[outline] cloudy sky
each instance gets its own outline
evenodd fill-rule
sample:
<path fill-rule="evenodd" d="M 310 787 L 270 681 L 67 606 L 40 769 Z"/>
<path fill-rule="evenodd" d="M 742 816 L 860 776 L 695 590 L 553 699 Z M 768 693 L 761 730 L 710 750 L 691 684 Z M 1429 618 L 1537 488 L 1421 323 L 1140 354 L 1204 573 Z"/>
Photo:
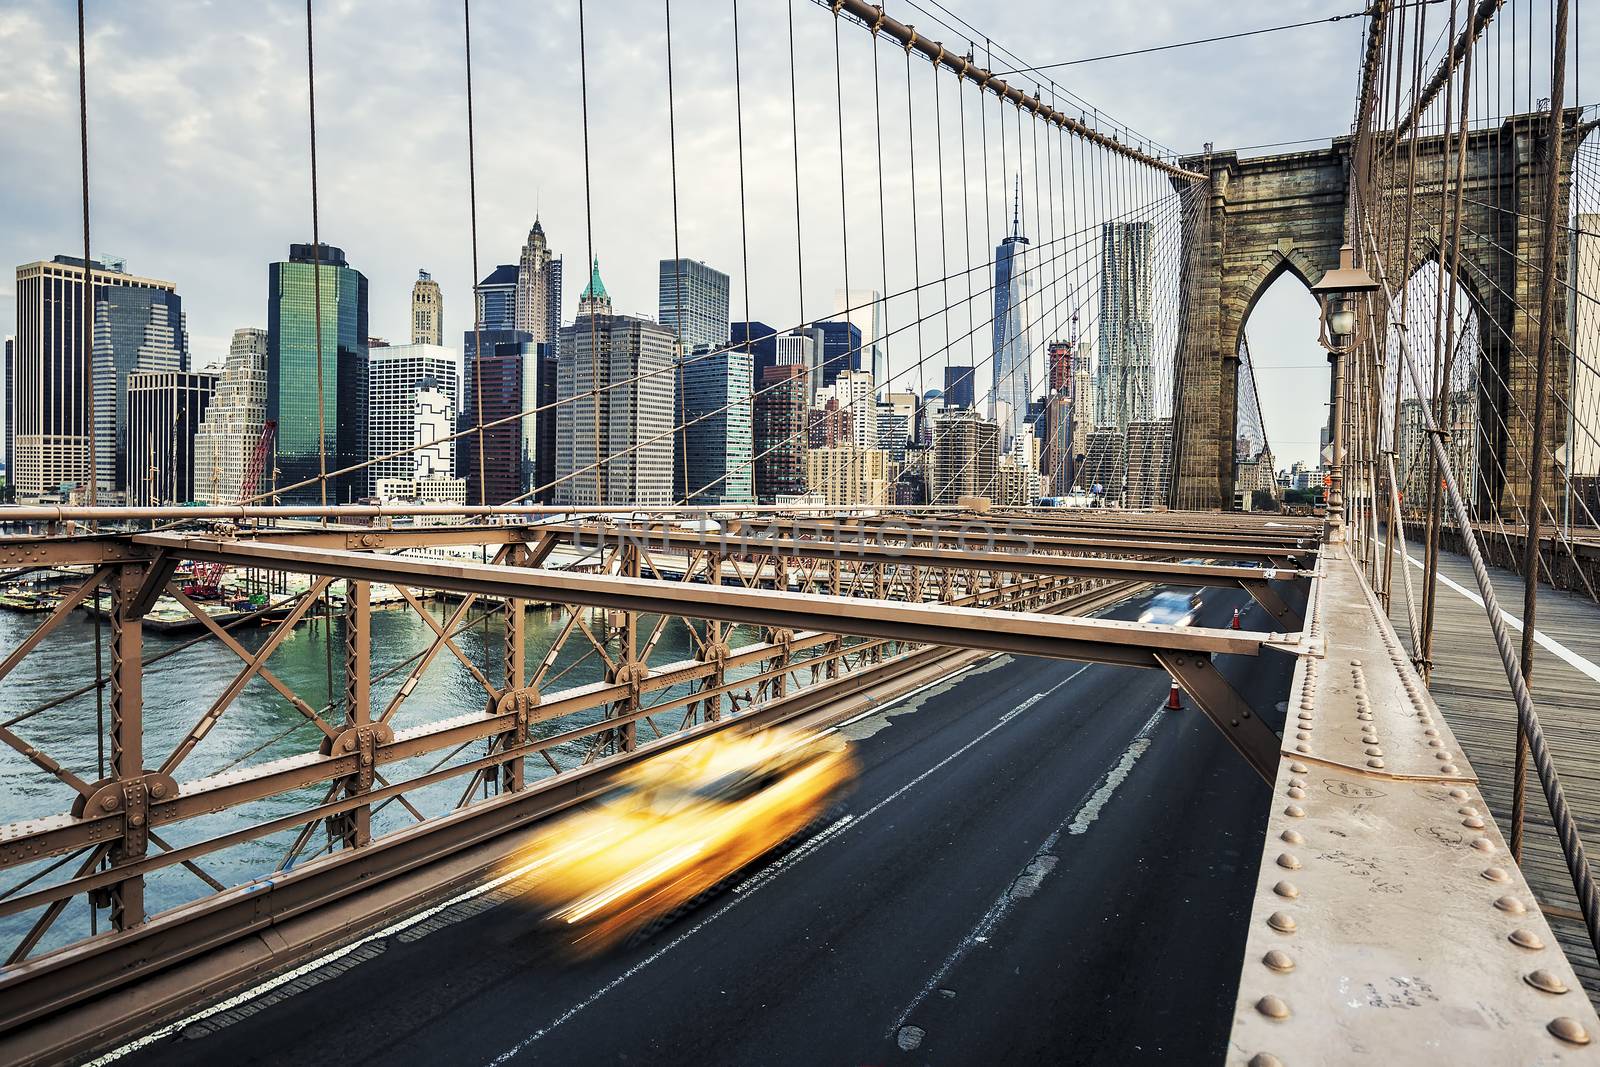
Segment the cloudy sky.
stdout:
<path fill-rule="evenodd" d="M 184 298 L 196 365 L 218 364 L 236 326 L 266 326 L 267 264 L 311 234 L 304 7 L 291 2 L 89 1 L 88 47 L 93 251 L 126 257 L 131 272 L 174 280 Z M 830 315 L 843 272 L 832 17 L 809 0 L 794 0 L 803 286 L 796 286 L 794 136 L 791 132 L 787 0 L 744 0 L 739 4 L 746 226 L 741 224 L 731 5 L 727 0 L 677 0 L 672 4 L 681 251 L 733 274 L 733 319 L 744 318 L 746 258 L 750 315 L 779 327 Z M 437 0 L 317 0 L 315 29 L 321 234 L 371 280 L 371 335 L 408 340 L 409 289 L 420 267 L 443 285 L 448 343 L 470 326 L 472 259 L 461 4 Z M 576 0 L 474 4 L 472 15 L 479 273 L 514 259 L 536 212 L 567 264 L 567 316 L 586 277 L 586 211 Z M 1347 128 L 1356 85 L 1361 19 L 1055 71 L 1061 85 L 1154 141 L 1183 152 L 1332 136 Z M 655 314 L 657 261 L 672 254 L 673 230 L 662 0 L 590 0 L 586 15 L 592 243 L 619 310 Z M 15 265 L 81 249 L 75 31 L 72 5 L 58 0 L 0 0 L 0 259 Z M 1355 11 L 1358 0 L 1280 0 L 1219 6 L 1198 0 L 1086 5 L 1047 0 L 946 0 L 948 15 L 930 0 L 886 0 L 889 11 L 929 36 L 966 50 L 955 15 L 1037 64 Z M 1280 460 L 1313 459 L 1326 391 L 1312 300 L 1293 282 L 1273 288 L 1249 324 L 1271 437 Z M 871 43 L 859 26 L 841 28 L 847 225 L 853 285 L 880 286 Z M 940 275 L 936 232 L 912 252 L 904 58 L 880 50 L 890 292 Z M 920 222 L 938 218 L 935 152 L 946 153 L 946 215 L 959 213 L 957 114 L 997 135 L 998 112 L 945 79 L 941 135 L 927 64 L 914 65 L 911 98 Z M 987 262 L 984 240 L 1006 213 L 1000 151 L 991 139 L 988 186 L 975 177 L 984 156 L 969 144 L 972 259 Z M 15 328 L 13 276 L 0 274 L 0 331 Z M 902 375 L 916 358 L 904 345 L 891 368 Z M 946 245 L 960 246 L 963 234 L 949 221 Z M 964 248 L 948 247 L 949 264 L 966 264 Z M 1040 314 L 1061 320 L 1060 301 Z M 967 362 L 959 342 L 948 361 Z"/>

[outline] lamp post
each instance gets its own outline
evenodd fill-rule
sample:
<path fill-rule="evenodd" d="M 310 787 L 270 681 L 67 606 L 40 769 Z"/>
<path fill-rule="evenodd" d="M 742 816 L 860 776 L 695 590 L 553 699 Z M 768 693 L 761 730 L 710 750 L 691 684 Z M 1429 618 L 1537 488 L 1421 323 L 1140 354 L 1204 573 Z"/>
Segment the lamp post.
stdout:
<path fill-rule="evenodd" d="M 1356 315 L 1351 302 L 1352 295 L 1376 290 L 1378 286 L 1364 269 L 1353 265 L 1353 248 L 1347 244 L 1341 247 L 1338 268 L 1325 274 L 1312 289 L 1322 309 L 1319 343 L 1327 351 L 1332 370 L 1333 400 L 1330 413 L 1331 448 L 1325 541 L 1330 544 L 1344 542 L 1343 497 L 1345 378 L 1345 357 L 1355 346 Z"/>

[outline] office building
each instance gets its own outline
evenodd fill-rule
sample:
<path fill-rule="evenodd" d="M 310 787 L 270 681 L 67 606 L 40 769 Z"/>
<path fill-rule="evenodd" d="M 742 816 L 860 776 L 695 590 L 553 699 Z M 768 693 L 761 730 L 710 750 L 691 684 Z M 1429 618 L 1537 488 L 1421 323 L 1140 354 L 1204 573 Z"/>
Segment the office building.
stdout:
<path fill-rule="evenodd" d="M 1093 420 L 1096 409 L 1094 379 L 1090 364 L 1091 347 L 1087 342 L 1079 341 L 1076 346 L 1074 366 L 1072 374 L 1073 456 L 1083 456 L 1087 447 L 1087 435 L 1093 427 Z"/>
<path fill-rule="evenodd" d="M 529 334 L 535 344 L 554 345 L 561 324 L 563 260 L 551 251 L 541 223 L 537 216 L 521 252 L 514 280 L 514 306 L 512 310 L 512 328 Z"/>
<path fill-rule="evenodd" d="M 888 454 L 878 448 L 864 449 L 850 443 L 833 447 L 809 450 L 806 454 L 806 481 L 810 491 L 821 495 L 828 506 L 885 506 L 891 503 L 892 482 Z"/>
<path fill-rule="evenodd" d="M 188 503 L 196 499 L 195 486 L 194 440 L 217 385 L 216 373 L 173 370 L 134 370 L 127 375 L 125 452 L 127 459 L 127 503 L 132 506 L 156 506 Z"/>
<path fill-rule="evenodd" d="M 890 380 L 887 363 L 886 310 L 882 295 L 878 290 L 858 289 L 838 289 L 835 293 L 836 305 L 834 319 L 849 322 L 859 335 L 858 347 L 864 346 L 866 355 L 858 358 L 853 369 L 866 371 L 872 375 L 875 382 L 886 383 Z"/>
<path fill-rule="evenodd" d="M 535 503 L 549 503 L 554 496 L 556 407 L 556 347 L 535 342 L 527 331 L 499 330 L 463 335 L 462 409 L 456 423 L 463 435 L 456 442 L 455 471 L 464 480 L 469 503 L 501 504 L 524 497 Z M 472 431 L 480 425 L 486 427 L 481 434 Z"/>
<path fill-rule="evenodd" d="M 1123 506 L 1138 509 L 1146 509 L 1167 505 L 1169 496 L 1172 448 L 1173 442 L 1172 419 L 1164 418 L 1131 421 L 1127 431 L 1126 483 Z"/>
<path fill-rule="evenodd" d="M 886 403 L 878 403 L 876 414 L 876 447 L 886 453 L 892 462 L 899 464 L 905 462 L 907 451 L 910 443 L 912 419 L 895 405 Z"/>
<path fill-rule="evenodd" d="M 797 365 L 776 365 L 767 369 L 760 378 L 754 402 L 754 489 L 760 503 L 775 503 L 779 499 L 806 493 L 806 474 L 805 457 L 807 450 L 809 391 L 805 367 Z"/>
<path fill-rule="evenodd" d="M 962 409 L 973 409 L 975 405 L 974 368 L 968 365 L 947 365 L 944 369 L 944 379 L 943 398 L 947 410 Z"/>
<path fill-rule="evenodd" d="M 1076 488 L 1096 496 L 1106 505 L 1122 500 L 1124 480 L 1125 440 L 1123 432 L 1109 426 L 1091 430 L 1087 435 L 1083 460 L 1076 474 Z"/>
<path fill-rule="evenodd" d="M 929 465 L 928 501 L 934 505 L 956 504 L 962 496 L 990 496 L 994 490 L 1000 454 L 1000 430 L 997 424 L 982 417 L 969 407 L 944 412 L 934 420 L 932 454 Z"/>
<path fill-rule="evenodd" d="M 376 480 L 373 495 L 382 502 L 409 501 L 421 504 L 462 505 L 467 499 L 466 480 L 454 477 L 455 448 L 450 436 L 455 432 L 456 416 L 455 402 L 430 378 L 417 383 L 410 396 L 411 451 L 401 459 L 401 473 L 390 467 L 388 476 Z"/>
<path fill-rule="evenodd" d="M 860 328 L 851 322 L 843 320 L 827 320 L 812 323 L 810 329 L 820 342 L 819 362 L 821 374 L 812 380 L 812 389 L 818 390 L 832 385 L 840 373 L 847 370 L 864 370 L 862 350 L 863 339 Z"/>
<path fill-rule="evenodd" d="M 914 439 L 919 447 L 924 448 L 930 447 L 933 442 L 933 421 L 947 410 L 943 392 L 938 389 L 929 389 L 924 397 L 917 418 Z"/>
<path fill-rule="evenodd" d="M 777 334 L 775 329 L 766 323 L 755 321 L 730 323 L 729 344 L 750 352 L 753 358 L 752 369 L 753 381 L 758 381 L 767 368 L 777 364 Z"/>
<path fill-rule="evenodd" d="M 1057 340 L 1050 343 L 1047 350 L 1048 372 L 1047 376 L 1048 388 L 1051 392 L 1069 392 L 1071 388 L 1074 347 L 1073 342 Z"/>
<path fill-rule="evenodd" d="M 1009 449 L 1021 430 L 1031 397 L 1030 367 L 1031 351 L 1027 338 L 1025 307 L 1032 287 L 1024 257 L 1030 240 L 1020 232 L 1020 178 L 1014 208 L 1012 229 L 995 250 L 995 272 L 992 363 L 991 415 L 1001 426 L 1004 448 Z"/>
<path fill-rule="evenodd" d="M 5 465 L 7 477 L 7 488 L 14 488 L 15 469 L 14 450 L 15 419 L 14 396 L 15 339 L 13 335 L 4 338 L 4 352 L 3 365 L 4 381 L 0 385 L 4 398 L 4 454 L 0 458 Z"/>
<path fill-rule="evenodd" d="M 1103 223 L 1102 229 L 1101 268 L 1099 300 L 1099 340 L 1095 424 L 1126 432 L 1130 423 L 1153 418 L 1152 342 L 1150 257 L 1153 226 L 1147 221 Z"/>
<path fill-rule="evenodd" d="M 411 344 L 442 345 L 444 335 L 442 294 L 439 285 L 426 270 L 419 270 L 412 292 Z"/>
<path fill-rule="evenodd" d="M 832 388 L 819 395 L 820 404 L 809 409 L 807 420 L 807 445 L 811 448 L 833 447 L 840 444 L 854 441 L 853 422 L 850 411 L 841 404 Z"/>
<path fill-rule="evenodd" d="M 33 262 L 16 268 L 17 327 L 7 381 L 10 408 L 7 421 L 9 475 L 20 504 L 84 497 L 90 483 L 90 440 L 93 435 L 98 488 L 116 500 L 125 476 L 126 375 L 136 369 L 184 369 L 188 355 L 181 308 L 173 283 L 128 274 L 122 261 L 102 257 L 91 265 L 94 412 L 89 412 L 90 379 L 84 354 L 83 264 L 80 258 L 59 255 L 49 262 Z"/>
<path fill-rule="evenodd" d="M 501 264 L 479 282 L 475 296 L 476 315 L 475 327 L 480 330 L 487 331 L 516 330 L 517 310 L 517 293 L 519 269 L 517 264 Z"/>
<path fill-rule="evenodd" d="M 674 496 L 686 504 L 749 504 L 754 502 L 754 419 L 749 352 L 726 347 L 724 341 L 715 347 L 703 346 L 680 366 Z"/>
<path fill-rule="evenodd" d="M 995 486 L 991 494 L 995 506 L 1003 508 L 1023 508 L 1035 505 L 1039 497 L 1040 477 L 1035 468 L 1014 460 L 1014 452 L 1001 460 L 997 468 Z"/>
<path fill-rule="evenodd" d="M 674 501 L 675 400 L 674 369 L 676 338 L 672 330 L 646 319 L 615 314 L 594 262 L 589 283 L 580 297 L 578 318 L 560 331 L 557 389 L 558 406 L 555 504 L 565 506 L 599 505 L 666 506 Z"/>
<path fill-rule="evenodd" d="M 821 362 L 821 339 L 812 329 L 803 329 L 776 336 L 773 340 L 775 346 L 774 365 L 798 365 L 807 368 L 809 382 L 814 383 L 820 380 L 822 371 Z"/>
<path fill-rule="evenodd" d="M 368 434 L 368 459 L 374 461 L 366 469 L 367 493 L 379 496 L 379 482 L 387 481 L 405 484 L 415 481 L 418 460 L 415 454 L 398 454 L 418 443 L 419 394 L 423 392 L 439 393 L 450 410 L 451 428 L 431 440 L 451 437 L 461 398 L 461 355 L 453 349 L 435 344 L 392 345 L 369 350 L 367 406 Z M 454 442 L 437 445 L 435 451 L 449 451 L 449 462 L 431 461 L 430 471 L 454 477 Z M 438 405 L 430 398 L 429 407 Z"/>
<path fill-rule="evenodd" d="M 236 329 L 214 395 L 206 409 L 194 441 L 194 499 L 205 504 L 229 504 L 253 497 L 270 487 L 272 458 L 270 444 L 257 458 L 267 416 L 267 381 L 268 351 L 266 330 L 258 328 Z"/>
<path fill-rule="evenodd" d="M 728 275 L 699 261 L 687 259 L 664 259 L 659 262 L 658 295 L 658 321 L 677 333 L 682 352 L 689 353 L 699 349 L 716 349 L 727 345 L 730 333 L 729 308 L 730 279 Z"/>
<path fill-rule="evenodd" d="M 1057 390 L 1047 400 L 1042 426 L 1040 468 L 1045 481 L 1045 494 L 1049 496 L 1064 496 L 1070 493 L 1073 485 L 1075 469 L 1075 454 L 1072 448 L 1074 436 L 1073 405 L 1066 392 Z"/>
<path fill-rule="evenodd" d="M 276 420 L 276 451 L 280 485 L 291 486 L 308 479 L 311 483 L 282 493 L 283 504 L 319 504 L 324 496 L 317 480 L 321 472 L 353 467 L 367 459 L 368 282 L 365 276 L 349 265 L 342 249 L 327 245 L 293 244 L 288 260 L 270 264 L 268 301 L 268 418 Z M 329 478 L 325 494 L 327 504 L 351 502 L 366 492 L 367 480 L 363 470 Z M 314 278 L 321 276 L 321 355 L 318 359 L 317 302 Z"/>
<path fill-rule="evenodd" d="M 840 374 L 832 387 L 840 408 L 849 412 L 852 426 L 852 438 L 858 448 L 875 448 L 877 444 L 877 407 L 872 376 L 864 372 L 848 371 Z"/>

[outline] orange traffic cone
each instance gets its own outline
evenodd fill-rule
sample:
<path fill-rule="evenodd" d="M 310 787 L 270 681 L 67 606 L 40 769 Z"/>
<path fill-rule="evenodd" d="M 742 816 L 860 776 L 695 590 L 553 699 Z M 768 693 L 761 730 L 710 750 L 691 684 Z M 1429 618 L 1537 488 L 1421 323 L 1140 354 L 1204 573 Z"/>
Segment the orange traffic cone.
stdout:
<path fill-rule="evenodd" d="M 1181 701 L 1180 689 L 1178 684 L 1174 678 L 1171 682 L 1168 698 L 1165 706 L 1165 710 L 1182 710 L 1183 708 Z"/>
<path fill-rule="evenodd" d="M 1235 630 L 1241 630 L 1241 617 L 1240 610 L 1236 607 L 1233 612 L 1231 628 Z"/>

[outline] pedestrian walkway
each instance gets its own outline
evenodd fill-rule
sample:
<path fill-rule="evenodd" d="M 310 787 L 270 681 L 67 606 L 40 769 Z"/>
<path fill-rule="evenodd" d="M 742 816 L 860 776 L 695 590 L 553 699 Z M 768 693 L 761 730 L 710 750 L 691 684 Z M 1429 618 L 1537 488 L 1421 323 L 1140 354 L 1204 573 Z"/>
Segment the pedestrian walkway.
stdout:
<path fill-rule="evenodd" d="M 1480 787 L 1505 837 L 1510 838 L 1515 746 L 1515 708 L 1469 564 L 1465 556 L 1442 553 L 1437 603 L 1431 691 L 1480 778 Z M 1600 607 L 1585 596 L 1543 587 L 1539 591 L 1532 684 L 1535 704 L 1559 774 L 1592 860 L 1600 857 L 1600 648 Z M 1578 911 L 1571 882 L 1535 770 L 1529 763 L 1522 869 L 1592 1000 L 1600 1004 L 1600 968 Z M 1520 646 L 1523 583 L 1519 575 L 1491 567 L 1495 592 L 1514 642 Z M 1410 645 L 1405 599 L 1397 557 L 1391 615 L 1395 628 Z M 1420 608 L 1422 570 L 1416 545 L 1412 545 L 1411 573 Z"/>

